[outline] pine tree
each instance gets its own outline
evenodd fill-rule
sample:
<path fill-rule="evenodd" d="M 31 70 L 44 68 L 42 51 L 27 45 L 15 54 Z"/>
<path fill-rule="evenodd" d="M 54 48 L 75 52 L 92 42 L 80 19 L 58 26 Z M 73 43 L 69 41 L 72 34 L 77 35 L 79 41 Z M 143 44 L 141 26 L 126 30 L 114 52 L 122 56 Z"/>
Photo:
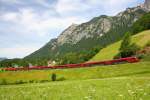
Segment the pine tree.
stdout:
<path fill-rule="evenodd" d="M 127 32 L 123 38 L 121 45 L 119 50 L 122 51 L 123 51 L 127 50 L 131 43 L 131 33 L 129 32 Z"/>
<path fill-rule="evenodd" d="M 51 78 L 52 81 L 56 81 L 56 74 L 54 73 L 52 73 Z"/>
<path fill-rule="evenodd" d="M 139 50 L 139 48 L 135 43 L 131 43 L 131 33 L 129 32 L 127 32 L 123 38 L 123 41 L 122 41 L 119 51 L 120 49 L 120 55 L 122 58 L 127 57 L 129 57 L 135 55 L 137 50 Z"/>

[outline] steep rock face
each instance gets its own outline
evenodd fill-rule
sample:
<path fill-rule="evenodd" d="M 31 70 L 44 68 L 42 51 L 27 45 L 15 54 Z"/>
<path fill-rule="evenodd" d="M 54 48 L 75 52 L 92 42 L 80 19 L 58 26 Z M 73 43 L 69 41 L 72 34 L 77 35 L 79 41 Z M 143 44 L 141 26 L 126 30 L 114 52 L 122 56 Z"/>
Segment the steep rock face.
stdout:
<path fill-rule="evenodd" d="M 86 38 L 92 38 L 93 36 L 94 31 L 95 33 L 96 34 L 100 36 L 102 36 L 103 33 L 107 33 L 110 30 L 111 26 L 111 21 L 110 19 L 106 17 L 106 18 L 101 17 L 99 20 L 98 19 L 96 25 L 95 22 L 91 22 L 95 20 L 93 20 L 89 23 L 85 23 L 81 25 L 72 24 L 74 25 L 72 25 L 63 32 L 62 33 L 59 37 L 58 36 L 57 43 L 60 45 L 62 45 L 66 43 L 76 44 L 78 42 L 82 39 L 84 38 L 88 39 Z M 98 27 L 99 27 L 99 30 L 95 29 Z"/>
<path fill-rule="evenodd" d="M 32 58 L 47 57 L 47 56 L 52 59 L 65 55 L 65 53 L 72 52 L 78 52 L 92 48 L 99 45 L 104 46 L 119 40 L 124 34 L 124 33 L 128 31 L 134 22 L 147 12 L 148 12 L 147 8 L 149 7 L 149 0 L 145 0 L 147 1 L 144 4 L 144 6 L 142 5 L 132 8 L 127 8 L 125 11 L 121 12 L 115 16 L 108 16 L 104 15 L 97 17 L 96 17 L 89 21 L 89 22 L 78 25 L 74 24 L 69 27 L 64 31 L 62 33 L 58 38 L 52 40 L 43 47 L 37 51 L 26 57 L 24 58 Z"/>
<path fill-rule="evenodd" d="M 144 6 L 150 11 L 150 0 L 145 0 Z"/>
<path fill-rule="evenodd" d="M 71 42 L 70 37 L 70 35 L 71 37 L 73 32 L 77 27 L 77 25 L 75 24 L 73 24 L 63 32 L 62 31 L 62 35 L 61 33 L 59 37 L 58 35 L 57 43 L 61 45 L 63 45 L 65 43 L 69 43 L 70 40 Z"/>

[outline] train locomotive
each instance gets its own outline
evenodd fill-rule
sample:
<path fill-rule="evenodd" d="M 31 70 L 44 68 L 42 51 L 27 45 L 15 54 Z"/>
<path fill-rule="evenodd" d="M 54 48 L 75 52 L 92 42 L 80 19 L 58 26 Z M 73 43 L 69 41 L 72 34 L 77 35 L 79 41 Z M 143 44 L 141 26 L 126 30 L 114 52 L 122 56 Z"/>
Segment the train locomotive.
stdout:
<path fill-rule="evenodd" d="M 49 66 L 40 66 L 26 67 L 21 67 L 15 68 L 11 67 L 5 68 L 1 68 L 2 71 L 20 71 L 35 70 L 39 70 L 54 69 L 58 69 L 73 68 L 77 68 L 88 67 L 92 67 L 98 65 L 110 65 L 124 63 L 133 63 L 141 61 L 136 57 L 126 57 L 128 58 L 123 58 L 111 60 L 102 61 L 92 62 L 88 62 L 77 64 L 69 64 L 63 65 Z"/>

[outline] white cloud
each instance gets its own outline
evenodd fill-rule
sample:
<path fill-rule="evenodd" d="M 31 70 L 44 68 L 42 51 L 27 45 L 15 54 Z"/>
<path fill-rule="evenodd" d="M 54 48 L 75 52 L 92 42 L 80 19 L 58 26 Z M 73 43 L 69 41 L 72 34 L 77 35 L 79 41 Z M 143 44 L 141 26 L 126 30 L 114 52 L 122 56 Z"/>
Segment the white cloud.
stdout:
<path fill-rule="evenodd" d="M 47 34 L 51 32 L 49 31 L 52 29 L 63 29 L 67 27 L 73 23 L 81 23 L 85 21 L 84 19 L 76 17 L 68 16 L 70 17 L 58 17 L 50 16 L 48 12 L 43 13 L 43 15 L 40 15 L 37 13 L 33 11 L 35 10 L 31 9 L 20 9 L 20 12 L 10 12 L 3 14 L 4 15 L 0 17 L 2 21 L 3 20 L 5 20 L 6 21 L 15 23 L 16 26 L 13 27 L 17 27 L 17 28 L 21 35 L 22 34 L 33 34 L 42 36 Z M 20 32 L 20 30 L 22 30 L 23 28 L 23 32 Z"/>
<path fill-rule="evenodd" d="M 129 7 L 129 4 L 131 6 L 130 4 L 135 4 L 138 0 L 120 0 L 118 1 L 118 0 L 106 0 L 104 1 L 105 6 L 104 6 L 105 11 L 109 14 L 111 14 L 114 15 L 120 12 L 118 12 L 123 10 L 126 9 L 127 7 Z M 132 5 L 133 6 L 133 5 Z M 110 10 L 109 10 L 110 9 Z M 106 10 L 107 10 L 107 11 Z"/>
<path fill-rule="evenodd" d="M 89 14 L 92 12 L 86 12 L 89 11 L 92 9 L 94 9 L 91 11 L 95 11 L 93 10 L 98 11 L 95 9 L 99 9 L 99 13 L 101 10 L 106 11 L 107 11 L 107 14 L 112 15 L 114 15 L 120 11 L 124 9 L 130 4 L 136 3 L 139 0 L 83 0 L 85 1 L 81 0 L 58 0 L 58 2 L 56 6 L 56 11 L 63 15 L 65 14 L 72 13 L 80 13 L 78 12 L 89 13 Z"/>
<path fill-rule="evenodd" d="M 74 12 L 83 11 L 89 8 L 89 5 L 87 5 L 81 2 L 81 0 L 58 0 L 58 2 L 56 6 L 56 12 L 57 10 L 60 14 Z"/>
<path fill-rule="evenodd" d="M 9 21 L 16 20 L 17 16 L 17 14 L 13 12 L 9 12 L 11 13 L 7 13 L 2 16 L 0 16 L 0 18 L 4 20 L 5 21 Z"/>
<path fill-rule="evenodd" d="M 19 0 L 0 0 L 3 2 L 11 4 L 21 3 L 21 1 Z"/>
<path fill-rule="evenodd" d="M 45 0 L 36 0 L 36 4 L 37 3 L 44 6 L 45 7 L 49 8 L 53 5 L 51 3 L 47 3 L 47 1 Z"/>

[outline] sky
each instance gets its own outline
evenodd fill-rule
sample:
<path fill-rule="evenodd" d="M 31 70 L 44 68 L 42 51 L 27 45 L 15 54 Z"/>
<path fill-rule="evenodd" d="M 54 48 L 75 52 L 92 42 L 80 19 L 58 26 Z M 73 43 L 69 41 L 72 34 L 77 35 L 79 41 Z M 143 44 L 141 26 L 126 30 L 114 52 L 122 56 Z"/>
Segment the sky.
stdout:
<path fill-rule="evenodd" d="M 90 20 L 94 17 L 102 15 L 106 15 L 113 16 L 129 7 L 133 7 L 141 3 L 145 0 L 0 0 L 0 57 L 15 58 L 22 58 L 39 49 L 40 48 L 53 38 L 56 38 L 61 32 L 72 24 L 80 24 L 84 22 L 86 22 Z"/>

